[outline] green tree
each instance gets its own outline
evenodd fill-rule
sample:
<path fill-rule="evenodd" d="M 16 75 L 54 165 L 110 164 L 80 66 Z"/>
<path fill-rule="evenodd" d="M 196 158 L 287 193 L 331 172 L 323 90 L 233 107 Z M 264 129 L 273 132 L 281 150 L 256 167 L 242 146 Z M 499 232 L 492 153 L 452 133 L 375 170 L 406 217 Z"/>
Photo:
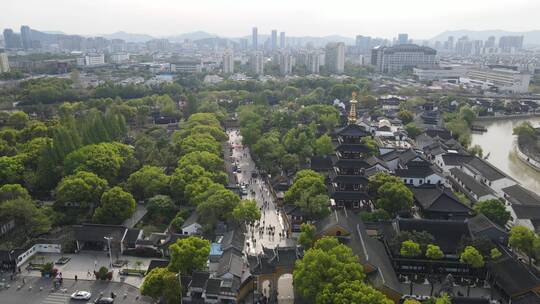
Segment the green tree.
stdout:
<path fill-rule="evenodd" d="M 142 295 L 148 296 L 156 300 L 163 299 L 164 303 L 171 304 L 181 302 L 181 288 L 180 281 L 176 273 L 170 271 L 166 268 L 154 268 L 147 274 L 143 283 L 140 289 Z"/>
<path fill-rule="evenodd" d="M 477 144 L 469 148 L 468 151 L 470 154 L 475 155 L 481 158 L 483 157 L 483 150 L 481 146 Z"/>
<path fill-rule="evenodd" d="M 361 138 L 361 142 L 369 148 L 369 155 L 367 156 L 378 156 L 379 154 L 379 147 L 377 143 L 374 139 L 369 136 L 368 136 Z"/>
<path fill-rule="evenodd" d="M 407 299 L 402 303 L 405 304 L 421 304 L 421 302 L 417 301 L 419 300 L 411 299 Z"/>
<path fill-rule="evenodd" d="M 510 232 L 509 243 L 511 247 L 520 251 L 524 253 L 528 256 L 529 260 L 529 265 L 532 265 L 532 259 L 536 250 L 538 246 L 539 241 L 538 236 L 536 236 L 534 232 L 523 226 L 513 226 Z"/>
<path fill-rule="evenodd" d="M 112 143 L 102 143 L 85 146 L 68 154 L 64 162 L 64 169 L 67 174 L 71 174 L 78 171 L 85 171 L 92 172 L 103 178 L 107 179 L 110 182 L 114 181 L 120 172 L 120 170 L 129 158 L 133 158 L 133 149 L 126 145 L 114 142 Z"/>
<path fill-rule="evenodd" d="M 426 253 L 427 254 L 425 254 L 427 258 L 435 260 L 442 259 L 444 256 L 444 254 L 438 245 L 428 244 L 427 246 Z"/>
<path fill-rule="evenodd" d="M 24 128 L 28 122 L 29 120 L 29 116 L 24 112 L 20 111 L 16 111 L 11 114 L 8 119 L 7 124 L 18 130 L 20 130 Z"/>
<path fill-rule="evenodd" d="M 416 257 L 421 255 L 421 249 L 420 244 L 416 243 L 415 242 L 411 240 L 406 240 L 408 241 L 404 241 L 401 245 L 400 251 L 400 255 L 404 256 L 405 257 Z"/>
<path fill-rule="evenodd" d="M 220 183 L 222 184 L 226 182 L 226 176 L 221 172 L 215 174 L 210 172 L 206 170 L 202 167 L 198 165 L 188 165 L 182 168 L 177 168 L 171 176 L 170 179 L 170 191 L 174 198 L 178 200 L 185 197 L 188 198 L 190 197 L 185 192 L 187 185 L 195 184 L 196 181 L 200 178 L 207 178 L 211 182 Z"/>
<path fill-rule="evenodd" d="M 365 222 L 374 222 L 383 221 L 391 219 L 390 215 L 384 210 L 380 209 L 376 209 L 372 211 L 364 211 L 360 212 L 361 219 Z"/>
<path fill-rule="evenodd" d="M 185 275 L 191 275 L 195 271 L 200 271 L 205 269 L 207 260 L 210 253 L 210 241 L 194 236 L 191 236 L 187 238 L 178 240 L 173 244 L 169 246 L 170 256 L 170 262 L 168 266 L 168 270 L 177 273 L 181 273 Z"/>
<path fill-rule="evenodd" d="M 302 245 L 305 249 L 306 250 L 311 248 L 312 247 L 315 240 L 316 234 L 315 236 L 316 230 L 314 229 L 316 229 L 314 225 L 307 223 L 302 223 L 300 227 L 300 233 L 298 237 L 298 244 Z"/>
<path fill-rule="evenodd" d="M 315 195 L 312 191 L 308 190 L 302 194 L 300 198 L 296 203 L 296 204 L 306 216 L 307 218 L 317 220 L 324 218 L 330 211 L 329 208 L 329 204 L 330 198 L 325 194 L 319 194 Z"/>
<path fill-rule="evenodd" d="M 417 126 L 414 122 L 411 122 L 405 125 L 405 130 L 410 138 L 415 138 L 422 133 L 422 130 L 419 128 Z"/>
<path fill-rule="evenodd" d="M 401 211 L 408 211 L 412 207 L 413 199 L 413 195 L 410 189 L 408 188 L 400 181 L 399 183 L 386 183 L 381 186 L 378 191 L 378 198 L 376 202 L 376 207 L 385 210 L 393 216 L 397 215 Z"/>
<path fill-rule="evenodd" d="M 18 199 L 4 201 L 0 205 L 0 221 L 4 221 L 15 220 L 16 227 L 20 232 L 28 240 L 32 237 L 48 232 L 51 228 L 51 222 L 42 208 L 38 208 L 34 202 L 30 200 L 22 198 L 16 198 Z"/>
<path fill-rule="evenodd" d="M 397 114 L 397 117 L 401 120 L 404 125 L 406 125 L 411 122 L 412 122 L 414 118 L 414 114 L 410 111 L 405 109 L 401 109 Z"/>
<path fill-rule="evenodd" d="M 127 181 L 127 187 L 132 194 L 139 200 L 143 200 L 149 198 L 158 194 L 166 194 L 168 189 L 169 181 L 169 177 L 165 174 L 163 169 L 158 167 L 150 166 L 143 166 L 141 169 L 135 172 L 130 175 Z"/>
<path fill-rule="evenodd" d="M 484 214 L 488 218 L 495 223 L 503 227 L 505 226 L 511 215 L 509 211 L 507 211 L 503 202 L 498 199 L 492 199 L 479 202 L 474 205 L 474 209 L 476 212 Z"/>
<path fill-rule="evenodd" d="M 313 247 L 305 252 L 304 256 L 301 260 L 297 260 L 293 274 L 293 279 L 295 291 L 305 300 L 311 303 L 323 303 L 323 299 L 337 291 L 337 287 L 342 283 L 357 281 L 362 281 L 365 277 L 362 266 L 358 262 L 358 258 L 353 254 L 351 249 L 347 246 L 339 243 L 337 239 L 330 237 L 324 237 L 315 243 Z"/>
<path fill-rule="evenodd" d="M 317 299 L 316 303 L 324 304 L 325 303 L 344 304 L 355 303 L 378 304 L 392 304 L 395 302 L 386 297 L 383 293 L 364 283 L 358 280 L 340 283 L 335 290 L 335 291 L 327 293 L 328 289 L 325 290 Z"/>
<path fill-rule="evenodd" d="M 279 163 L 286 152 L 284 147 L 280 142 L 278 132 L 267 132 L 262 135 L 252 146 L 251 150 L 259 165 L 262 170 L 269 172 L 273 172 L 280 169 L 275 165 Z"/>
<path fill-rule="evenodd" d="M 215 139 L 210 134 L 204 133 L 198 134 L 192 134 L 188 136 L 181 140 L 179 144 L 180 150 L 183 154 L 187 154 L 193 152 L 200 152 L 204 151 L 220 156 L 222 148 L 222 144 Z"/>
<path fill-rule="evenodd" d="M 219 220 L 225 220 L 231 218 L 233 215 L 233 211 L 240 202 L 240 198 L 238 195 L 227 189 L 223 189 L 217 191 L 209 196 L 205 199 L 199 199 L 200 201 L 197 205 L 197 212 L 199 215 L 199 219 L 204 223 L 208 224 L 213 225 Z"/>
<path fill-rule="evenodd" d="M 295 154 L 285 154 L 281 159 L 281 168 L 285 171 L 289 173 L 298 170 L 299 166 L 299 159 L 297 155 Z"/>
<path fill-rule="evenodd" d="M 0 202 L 8 200 L 21 199 L 27 200 L 31 200 L 31 197 L 27 190 L 19 184 L 6 184 L 0 187 Z"/>
<path fill-rule="evenodd" d="M 284 196 L 285 203 L 292 204 L 299 202 L 303 195 L 310 197 L 314 197 L 320 194 L 326 194 L 327 192 L 323 176 L 312 170 L 300 170 L 296 175 L 292 185 L 286 192 Z"/>
<path fill-rule="evenodd" d="M 120 224 L 132 216 L 136 208 L 136 203 L 133 197 L 130 193 L 124 191 L 119 187 L 114 187 L 103 193 L 100 206 L 95 211 L 93 217 L 94 222 L 102 224 Z"/>
<path fill-rule="evenodd" d="M 184 168 L 190 165 L 196 165 L 200 166 L 206 170 L 210 172 L 220 172 L 224 171 L 224 161 L 218 156 L 209 152 L 204 151 L 200 152 L 192 152 L 185 155 L 178 161 L 178 168 Z"/>
<path fill-rule="evenodd" d="M 331 137 L 326 134 L 324 134 L 317 139 L 316 139 L 314 143 L 314 147 L 315 155 L 322 156 L 328 155 L 332 154 L 334 150 Z"/>
<path fill-rule="evenodd" d="M 5 184 L 12 184 L 20 182 L 22 178 L 24 167 L 19 157 L 15 156 L 12 157 L 2 156 L 0 158 L 0 185 Z"/>
<path fill-rule="evenodd" d="M 388 174 L 389 173 L 383 172 L 379 172 L 369 178 L 368 187 L 368 193 L 369 193 L 371 197 L 378 197 L 378 192 L 380 187 L 387 183 L 400 183 L 402 182 L 400 178 L 396 176 Z"/>
<path fill-rule="evenodd" d="M 490 252 L 490 258 L 493 260 L 495 260 L 502 256 L 502 253 L 496 248 L 492 248 Z"/>
<path fill-rule="evenodd" d="M 81 203 L 83 207 L 89 207 L 97 204 L 108 187 L 108 182 L 91 172 L 80 171 L 72 175 L 64 177 L 57 186 L 55 190 L 55 194 L 56 202 L 61 204 L 70 203 Z"/>
<path fill-rule="evenodd" d="M 447 293 L 443 293 L 440 297 L 436 298 L 435 303 L 436 304 L 452 304 L 452 301 L 450 297 Z"/>
<path fill-rule="evenodd" d="M 476 268 L 480 268 L 484 266 L 484 259 L 483 257 L 477 249 L 472 246 L 466 246 L 463 252 L 461 253 L 460 258 L 460 262 L 462 263 L 469 264 L 471 267 Z"/>
<path fill-rule="evenodd" d="M 155 195 L 148 200 L 147 207 L 148 213 L 150 217 L 157 218 L 168 218 L 170 219 L 177 209 L 172 200 L 169 196 L 165 195 Z"/>
<path fill-rule="evenodd" d="M 260 219 L 261 215 L 260 211 L 255 200 L 243 200 L 233 209 L 232 214 L 233 218 L 239 223 L 251 223 L 259 219 Z"/>

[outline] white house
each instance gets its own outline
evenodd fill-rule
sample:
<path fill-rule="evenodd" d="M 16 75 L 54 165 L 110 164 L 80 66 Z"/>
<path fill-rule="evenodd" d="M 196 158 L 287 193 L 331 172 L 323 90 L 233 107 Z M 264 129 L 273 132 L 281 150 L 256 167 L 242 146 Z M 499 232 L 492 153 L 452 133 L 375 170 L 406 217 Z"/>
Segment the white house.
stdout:
<path fill-rule="evenodd" d="M 201 234 L 202 229 L 202 225 L 198 222 L 198 214 L 195 212 L 193 212 L 190 217 L 187 218 L 181 228 L 182 234 L 187 235 L 196 235 Z"/>

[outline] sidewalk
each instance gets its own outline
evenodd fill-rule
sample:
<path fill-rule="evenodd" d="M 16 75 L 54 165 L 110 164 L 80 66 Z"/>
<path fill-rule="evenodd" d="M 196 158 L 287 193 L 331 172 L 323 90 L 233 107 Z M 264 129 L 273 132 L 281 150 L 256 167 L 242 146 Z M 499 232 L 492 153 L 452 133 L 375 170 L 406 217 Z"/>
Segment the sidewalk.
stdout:
<path fill-rule="evenodd" d="M 84 280 L 95 281 L 93 272 L 104 266 L 113 271 L 113 282 L 125 283 L 137 288 L 141 287 L 144 278 L 137 276 L 120 276 L 119 271 L 123 268 L 137 268 L 136 262 L 141 261 L 140 269 L 144 270 L 148 268 L 149 263 L 153 258 L 143 258 L 127 256 L 121 256 L 120 259 L 128 261 L 128 265 L 121 268 L 111 268 L 109 265 L 109 258 L 105 252 L 91 251 L 83 251 L 76 254 L 65 254 L 62 256 L 71 258 L 69 262 L 64 265 L 54 265 L 62 275 L 64 279 L 74 279 L 76 275 L 79 280 Z M 30 277 L 41 277 L 41 272 L 36 270 L 26 271 L 26 264 L 21 267 L 22 271 L 22 275 Z M 43 256 L 45 262 L 54 262 L 60 258 L 62 254 L 39 254 L 40 257 Z M 42 259 L 38 258 L 33 261 L 41 263 Z"/>

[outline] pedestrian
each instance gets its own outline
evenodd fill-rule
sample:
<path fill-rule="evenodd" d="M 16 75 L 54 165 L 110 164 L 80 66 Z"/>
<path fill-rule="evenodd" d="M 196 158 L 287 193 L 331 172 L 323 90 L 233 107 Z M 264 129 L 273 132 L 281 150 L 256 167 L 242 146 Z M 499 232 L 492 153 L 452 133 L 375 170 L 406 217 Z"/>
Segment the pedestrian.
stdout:
<path fill-rule="evenodd" d="M 76 275 L 75 274 L 74 278 L 77 283 L 78 280 L 78 276 Z"/>

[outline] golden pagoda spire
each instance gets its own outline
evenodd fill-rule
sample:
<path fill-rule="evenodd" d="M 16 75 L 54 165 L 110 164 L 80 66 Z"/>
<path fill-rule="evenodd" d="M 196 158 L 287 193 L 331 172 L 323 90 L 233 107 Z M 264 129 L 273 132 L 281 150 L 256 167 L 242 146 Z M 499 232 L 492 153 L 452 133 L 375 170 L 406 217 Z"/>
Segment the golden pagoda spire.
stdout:
<path fill-rule="evenodd" d="M 357 94 L 356 92 L 352 92 L 352 98 L 350 101 L 350 109 L 348 119 L 348 123 L 351 124 L 355 124 L 356 122 L 357 117 L 356 109 L 356 105 L 358 102 L 356 99 Z"/>

